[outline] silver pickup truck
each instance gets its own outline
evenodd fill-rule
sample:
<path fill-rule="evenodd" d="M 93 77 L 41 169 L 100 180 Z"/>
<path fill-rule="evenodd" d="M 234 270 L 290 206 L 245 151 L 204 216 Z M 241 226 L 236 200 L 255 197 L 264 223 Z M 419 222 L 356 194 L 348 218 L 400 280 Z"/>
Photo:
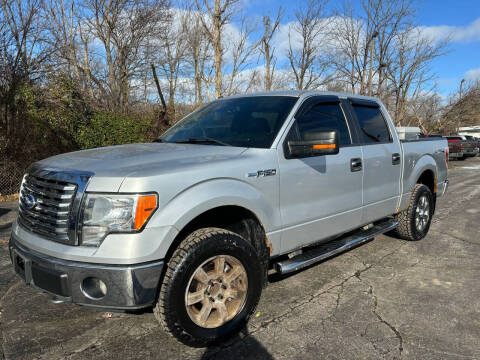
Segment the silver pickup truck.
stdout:
<path fill-rule="evenodd" d="M 419 240 L 427 235 L 437 200 L 447 189 L 447 141 L 438 138 L 400 142 L 391 119 L 380 101 L 370 97 L 318 91 L 288 91 L 229 97 L 213 101 L 184 118 L 152 143 L 113 146 L 59 155 L 34 163 L 24 176 L 20 190 L 19 215 L 13 226 L 9 248 L 15 271 L 29 284 L 50 294 L 57 302 L 66 301 L 95 308 L 125 310 L 153 307 L 155 316 L 167 331 L 186 344 L 203 346 L 230 335 L 244 325 L 255 309 L 270 272 L 283 274 L 293 272 L 371 239 L 378 234 L 388 232 L 406 240 Z"/>

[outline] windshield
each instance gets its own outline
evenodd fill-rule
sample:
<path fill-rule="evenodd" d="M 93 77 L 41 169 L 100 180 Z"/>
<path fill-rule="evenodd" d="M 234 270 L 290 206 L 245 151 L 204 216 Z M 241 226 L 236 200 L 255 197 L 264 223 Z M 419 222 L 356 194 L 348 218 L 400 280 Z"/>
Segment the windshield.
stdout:
<path fill-rule="evenodd" d="M 245 97 L 229 99 L 221 99 L 210 103 L 187 116 L 163 134 L 157 141 L 184 143 L 197 143 L 215 145 L 224 145 L 242 147 L 269 148 L 272 144 L 275 137 L 298 98 L 281 96 L 258 96 L 254 97 Z"/>

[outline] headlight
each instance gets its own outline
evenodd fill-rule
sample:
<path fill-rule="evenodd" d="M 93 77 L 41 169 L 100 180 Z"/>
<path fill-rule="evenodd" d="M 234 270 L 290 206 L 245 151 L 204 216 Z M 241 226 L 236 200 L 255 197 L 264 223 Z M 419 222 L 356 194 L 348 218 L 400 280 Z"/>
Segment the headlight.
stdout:
<path fill-rule="evenodd" d="M 98 246 L 108 233 L 117 233 L 136 232 L 141 230 L 144 226 L 157 207 L 157 195 L 153 194 L 120 194 L 116 195 L 91 193 L 86 195 L 83 208 L 81 227 L 81 241 L 82 245 L 93 246 Z"/>

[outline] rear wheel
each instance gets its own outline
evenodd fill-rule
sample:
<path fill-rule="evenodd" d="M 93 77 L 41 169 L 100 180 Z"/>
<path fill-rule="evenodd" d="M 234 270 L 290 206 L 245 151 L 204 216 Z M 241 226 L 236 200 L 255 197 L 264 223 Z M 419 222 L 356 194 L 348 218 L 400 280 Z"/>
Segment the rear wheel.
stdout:
<path fill-rule="evenodd" d="M 154 314 L 166 331 L 185 344 L 193 346 L 205 346 L 229 336 L 236 332 L 246 323 L 258 304 L 263 284 L 263 272 L 260 262 L 253 246 L 240 236 L 232 232 L 217 228 L 204 228 L 194 232 L 181 242 L 168 262 L 166 272 L 162 283 L 158 302 L 154 309 Z"/>
<path fill-rule="evenodd" d="M 393 234 L 405 240 L 416 241 L 420 240 L 426 236 L 428 232 L 433 214 L 434 206 L 433 196 L 429 188 L 422 184 L 416 184 L 412 192 L 408 208 L 395 216 L 398 224 L 397 228 L 393 231 Z"/>

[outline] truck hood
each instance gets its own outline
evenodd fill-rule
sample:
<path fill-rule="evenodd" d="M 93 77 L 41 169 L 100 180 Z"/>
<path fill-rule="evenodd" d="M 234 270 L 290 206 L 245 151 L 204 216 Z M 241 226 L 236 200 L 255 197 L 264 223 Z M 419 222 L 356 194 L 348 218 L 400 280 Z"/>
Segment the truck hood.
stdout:
<path fill-rule="evenodd" d="M 97 177 L 122 178 L 139 173 L 159 173 L 171 171 L 186 167 L 195 167 L 213 162 L 229 160 L 240 155 L 247 148 L 209 145 L 162 143 L 139 143 L 99 148 L 62 154 L 45 159 L 35 164 L 41 167 L 62 170 L 73 170 L 91 172 Z"/>

